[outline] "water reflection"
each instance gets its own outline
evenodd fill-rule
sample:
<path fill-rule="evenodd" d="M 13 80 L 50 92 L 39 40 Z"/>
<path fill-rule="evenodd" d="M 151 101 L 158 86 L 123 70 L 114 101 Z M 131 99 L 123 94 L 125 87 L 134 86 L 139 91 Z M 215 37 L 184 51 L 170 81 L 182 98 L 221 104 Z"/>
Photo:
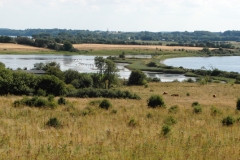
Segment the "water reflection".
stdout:
<path fill-rule="evenodd" d="M 97 73 L 98 71 L 95 66 L 94 64 L 94 60 L 95 56 L 73 55 L 0 55 L 0 61 L 4 63 L 6 67 L 11 68 L 15 70 L 18 68 L 27 68 L 28 70 L 33 68 L 35 63 L 45 63 L 54 62 L 52 61 L 59 63 L 62 71 L 64 71 L 70 69 L 76 70 L 80 72 L 81 73 Z M 184 75 L 174 74 L 164 74 L 157 72 L 144 72 L 150 77 L 155 77 L 160 78 L 162 82 L 167 82 L 175 80 L 182 81 L 186 79 L 187 79 Z M 128 79 L 131 73 L 130 69 L 125 68 L 126 63 L 117 63 L 117 66 L 119 70 L 119 77 L 122 78 Z M 140 58 L 144 58 L 148 57 L 151 58 L 151 56 L 141 55 L 137 56 L 136 54 L 136 57 Z M 108 56 L 102 56 L 105 58 Z"/>

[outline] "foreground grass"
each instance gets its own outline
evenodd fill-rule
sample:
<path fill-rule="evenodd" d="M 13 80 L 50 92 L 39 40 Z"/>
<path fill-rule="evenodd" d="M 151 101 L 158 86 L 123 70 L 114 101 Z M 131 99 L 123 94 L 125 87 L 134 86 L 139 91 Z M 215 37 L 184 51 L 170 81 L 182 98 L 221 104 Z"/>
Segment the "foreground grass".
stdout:
<path fill-rule="evenodd" d="M 114 107 L 108 110 L 100 109 L 98 106 L 90 105 L 89 102 L 102 99 L 74 98 L 68 99 L 73 105 L 60 106 L 55 109 L 41 109 L 26 107 L 15 108 L 11 105 L 14 101 L 23 97 L 7 96 L 0 97 L 0 152 L 1 159 L 185 159 L 239 159 L 239 154 L 240 140 L 239 135 L 240 127 L 238 123 L 230 127 L 222 126 L 221 120 L 225 117 L 230 115 L 236 118 L 240 117 L 240 114 L 235 110 L 237 97 L 240 97 L 240 85 L 216 84 L 201 85 L 194 83 L 150 83 L 147 88 L 142 86 L 127 87 L 120 87 L 124 90 L 127 89 L 140 95 L 142 100 L 116 99 L 109 99 Z M 147 107 L 147 100 L 151 94 L 162 94 L 164 90 L 171 94 L 180 94 L 180 97 L 173 97 L 169 95 L 164 95 L 163 98 L 166 104 L 167 109 L 151 109 Z M 172 116 L 177 122 L 176 124 L 171 126 L 171 131 L 167 136 L 163 136 L 161 130 L 165 120 L 168 116 Z M 52 128 L 45 125 L 48 120 L 55 116 L 63 125 L 59 128 Z M 202 107 L 203 111 L 199 114 L 194 114 L 191 105 L 194 101 L 198 101 Z M 168 110 L 172 105 L 179 105 L 179 111 L 175 114 L 169 113 Z M 212 117 L 211 110 L 212 105 L 223 113 Z M 212 98 L 212 94 L 217 94 L 216 98 Z M 87 105 L 89 112 L 85 112 Z"/>

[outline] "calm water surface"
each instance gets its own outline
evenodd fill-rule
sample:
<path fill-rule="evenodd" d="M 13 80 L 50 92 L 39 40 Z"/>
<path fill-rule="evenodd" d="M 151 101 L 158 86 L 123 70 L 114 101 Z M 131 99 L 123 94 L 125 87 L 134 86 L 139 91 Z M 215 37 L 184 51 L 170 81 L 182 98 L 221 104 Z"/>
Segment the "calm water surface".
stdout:
<path fill-rule="evenodd" d="M 29 70 L 33 68 L 35 63 L 39 63 L 54 62 L 52 61 L 59 63 L 62 71 L 64 71 L 70 69 L 76 70 L 80 72 L 81 73 L 94 73 L 98 72 L 94 64 L 94 60 L 95 56 L 73 55 L 0 55 L 0 61 L 4 63 L 6 67 L 11 68 L 15 71 L 18 67 L 22 69 L 26 67 Z M 179 74 L 164 74 L 153 72 L 145 72 L 148 76 L 153 78 L 155 77 L 160 78 L 162 82 L 167 82 L 175 80 L 184 81 L 182 80 L 188 79 L 184 76 Z M 131 73 L 132 72 L 123 66 L 128 65 L 124 63 L 117 63 L 117 66 L 119 70 L 119 74 L 120 78 L 123 78 L 128 79 Z M 134 57 L 141 58 L 151 58 L 151 56 L 139 55 Z M 108 56 L 102 56 L 105 58 Z"/>
<path fill-rule="evenodd" d="M 204 67 L 207 69 L 211 69 L 216 68 L 220 70 L 231 72 L 232 71 L 240 73 L 240 56 L 225 56 L 223 57 L 193 57 L 175 58 L 168 59 L 164 61 L 163 62 L 163 63 L 169 66 L 179 67 L 181 66 L 185 68 L 198 69 L 202 69 L 200 68 Z"/>

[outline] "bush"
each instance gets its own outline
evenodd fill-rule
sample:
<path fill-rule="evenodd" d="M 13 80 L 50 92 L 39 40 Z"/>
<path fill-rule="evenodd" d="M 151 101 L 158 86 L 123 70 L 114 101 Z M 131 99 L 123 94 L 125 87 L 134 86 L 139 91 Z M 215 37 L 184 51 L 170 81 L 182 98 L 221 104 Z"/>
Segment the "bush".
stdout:
<path fill-rule="evenodd" d="M 48 101 L 45 99 L 41 97 L 39 97 L 35 99 L 34 104 L 35 107 L 44 107 L 48 106 Z"/>
<path fill-rule="evenodd" d="M 61 126 L 61 124 L 58 120 L 57 118 L 50 118 L 46 124 L 47 126 L 57 128 Z"/>
<path fill-rule="evenodd" d="M 188 96 L 190 96 L 190 93 L 185 94 Z"/>
<path fill-rule="evenodd" d="M 65 98 L 61 97 L 58 99 L 58 104 L 61 105 L 66 105 L 66 101 L 67 102 Z"/>
<path fill-rule="evenodd" d="M 212 116 L 216 116 L 222 114 L 222 112 L 217 108 L 213 106 L 211 108 L 211 114 Z"/>
<path fill-rule="evenodd" d="M 179 110 L 179 106 L 177 105 L 173 105 L 175 106 L 171 106 L 168 111 L 169 113 L 173 113 L 176 114 Z"/>
<path fill-rule="evenodd" d="M 149 107 L 155 108 L 158 107 L 165 107 L 165 104 L 161 96 L 159 95 L 152 95 L 148 100 L 147 102 Z"/>
<path fill-rule="evenodd" d="M 132 127 L 136 127 L 138 123 L 137 122 L 133 117 L 128 123 L 128 126 Z"/>
<path fill-rule="evenodd" d="M 138 99 L 142 99 L 136 94 L 130 93 L 130 92 L 126 90 L 124 91 L 113 89 L 101 89 L 87 88 L 83 88 L 67 94 L 67 97 L 77 97 L 82 98 L 86 97 L 93 98 L 101 97 L 108 98 L 121 98 Z"/>
<path fill-rule="evenodd" d="M 100 102 L 99 107 L 107 110 L 111 107 L 112 107 L 112 105 L 109 100 L 105 99 L 103 99 L 101 103 Z"/>
<path fill-rule="evenodd" d="M 168 125 L 173 125 L 177 123 L 177 122 L 172 116 L 168 116 L 170 117 L 167 117 L 164 121 L 165 124 Z"/>
<path fill-rule="evenodd" d="M 201 113 L 202 111 L 202 107 L 198 105 L 199 106 L 194 106 L 193 112 L 197 114 Z"/>
<path fill-rule="evenodd" d="M 38 89 L 37 94 L 39 96 L 46 96 L 46 91 L 42 89 Z"/>
<path fill-rule="evenodd" d="M 240 110 L 240 98 L 238 98 L 236 106 L 237 110 Z"/>
<path fill-rule="evenodd" d="M 145 116 L 148 118 L 152 118 L 154 116 L 150 113 L 149 113 Z"/>
<path fill-rule="evenodd" d="M 197 102 L 193 102 L 191 106 L 194 107 L 195 106 L 199 106 L 200 104 L 196 101 Z"/>
<path fill-rule="evenodd" d="M 166 136 L 170 133 L 171 129 L 171 127 L 167 125 L 165 125 L 161 128 L 163 129 L 161 130 L 163 135 Z"/>
<path fill-rule="evenodd" d="M 235 123 L 235 119 L 233 117 L 229 116 L 227 117 L 226 117 L 222 120 L 222 124 L 228 126 L 230 126 L 234 124 Z"/>
<path fill-rule="evenodd" d="M 142 85 L 146 84 L 147 78 L 146 74 L 140 70 L 133 70 L 130 75 L 129 77 L 128 84 L 129 85 Z"/>

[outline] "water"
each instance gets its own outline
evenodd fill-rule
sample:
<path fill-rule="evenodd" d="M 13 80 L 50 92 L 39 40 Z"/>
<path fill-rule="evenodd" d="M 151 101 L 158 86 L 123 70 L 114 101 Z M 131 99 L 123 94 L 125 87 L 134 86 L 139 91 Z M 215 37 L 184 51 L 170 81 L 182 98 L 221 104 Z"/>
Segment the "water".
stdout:
<path fill-rule="evenodd" d="M 5 64 L 7 68 L 11 68 L 14 70 L 18 69 L 16 68 L 22 68 L 20 69 L 26 68 L 29 70 L 33 68 L 35 63 L 43 63 L 56 62 L 60 64 L 60 69 L 63 71 L 70 69 L 76 70 L 80 72 L 81 73 L 97 73 L 98 71 L 95 66 L 94 64 L 94 60 L 95 56 L 73 55 L 0 55 L 0 61 Z M 160 78 L 162 82 L 169 82 L 177 79 L 178 81 L 182 81 L 188 78 L 183 75 L 179 74 L 162 74 L 158 72 L 145 72 L 148 76 L 154 78 L 154 77 L 159 78 Z M 119 70 L 119 77 L 122 78 L 128 79 L 131 73 L 130 69 L 125 68 L 126 63 L 117 63 L 117 66 Z M 142 55 L 138 56 L 135 57 L 141 58 Z M 143 58 L 146 58 L 145 54 Z M 102 56 L 105 58 L 108 56 Z"/>
<path fill-rule="evenodd" d="M 203 67 L 207 69 L 214 69 L 216 68 L 220 70 L 231 72 L 231 71 L 240 73 L 240 56 L 226 56 L 222 57 L 193 57 L 175 58 L 168 59 L 164 61 L 163 62 L 163 63 L 169 66 L 179 67 L 181 66 L 185 68 L 194 69 L 200 69 Z"/>

